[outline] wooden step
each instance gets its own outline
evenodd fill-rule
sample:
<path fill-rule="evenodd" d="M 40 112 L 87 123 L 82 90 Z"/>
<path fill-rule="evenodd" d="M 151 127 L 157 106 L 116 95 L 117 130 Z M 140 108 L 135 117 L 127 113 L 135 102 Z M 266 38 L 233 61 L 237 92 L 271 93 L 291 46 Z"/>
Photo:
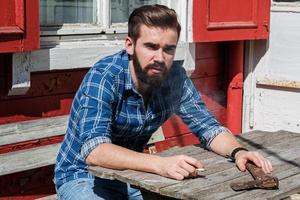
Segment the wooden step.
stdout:
<path fill-rule="evenodd" d="M 0 125 L 0 146 L 2 145 L 15 144 L 20 142 L 29 141 L 51 137 L 53 136 L 64 135 L 66 131 L 68 123 L 69 115 L 53 117 L 15 123 Z M 46 166 L 54 164 L 57 152 L 59 148 L 60 144 L 52 144 L 18 151 L 0 154 L 0 176 L 32 169 Z M 149 144 L 155 142 L 164 140 L 163 133 L 160 127 L 152 137 L 149 141 Z"/>
<path fill-rule="evenodd" d="M 68 121 L 69 115 L 53 117 L 14 123 L 0 125 L 0 146 L 5 145 L 34 140 L 46 138 L 60 135 L 64 135 L 67 128 Z M 57 152 L 59 148 L 60 144 L 50 144 L 52 145 L 47 145 L 8 153 L 0 154 L 0 176 L 9 174 L 28 170 L 46 166 L 54 164 Z"/>
<path fill-rule="evenodd" d="M 60 144 L 52 144 L 50 145 L 42 146 L 40 147 L 23 150 L 2 154 L 0 154 L 0 176 L 3 175 L 19 172 L 46 166 L 51 165 L 55 163 L 56 155 L 60 146 Z"/>
<path fill-rule="evenodd" d="M 68 121 L 69 115 L 65 115 L 63 116 L 53 117 L 27 121 L 7 124 L 3 125 L 0 125 L 0 146 L 10 144 L 27 141 L 39 139 L 60 135 L 64 135 L 67 128 Z"/>

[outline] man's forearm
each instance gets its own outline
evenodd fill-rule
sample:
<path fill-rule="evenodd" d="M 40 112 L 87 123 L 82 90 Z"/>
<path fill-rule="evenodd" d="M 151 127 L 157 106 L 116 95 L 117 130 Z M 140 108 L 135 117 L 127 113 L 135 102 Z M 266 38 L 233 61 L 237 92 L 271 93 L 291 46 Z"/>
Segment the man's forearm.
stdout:
<path fill-rule="evenodd" d="M 231 154 L 233 149 L 234 149 L 241 146 L 242 145 L 238 142 L 233 134 L 226 132 L 225 132 L 216 136 L 210 145 L 211 148 L 214 152 L 223 156 L 227 156 Z"/>
<path fill-rule="evenodd" d="M 130 169 L 155 173 L 157 171 L 155 163 L 157 163 L 160 157 L 153 155 L 136 152 L 114 144 L 106 143 L 108 144 L 102 144 L 97 147 L 90 153 L 86 159 L 86 163 L 89 165 L 96 165 L 108 168 L 117 169 Z"/>
<path fill-rule="evenodd" d="M 85 162 L 89 165 L 96 165 L 108 168 L 117 169 L 129 169 L 148 172 L 159 174 L 159 175 L 179 180 L 183 179 L 194 173 L 197 168 L 202 168 L 203 166 L 198 160 L 189 156 L 183 155 L 177 155 L 166 157 L 162 157 L 154 155 L 139 153 L 122 147 L 112 144 L 101 144 L 93 150 L 87 158 Z"/>

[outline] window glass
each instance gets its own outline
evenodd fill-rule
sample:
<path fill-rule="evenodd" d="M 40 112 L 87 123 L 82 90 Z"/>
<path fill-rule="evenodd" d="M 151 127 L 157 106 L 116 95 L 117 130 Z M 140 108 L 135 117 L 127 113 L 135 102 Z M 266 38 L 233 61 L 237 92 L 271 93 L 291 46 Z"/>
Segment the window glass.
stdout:
<path fill-rule="evenodd" d="M 96 23 L 96 18 L 94 15 L 96 8 L 96 0 L 40 0 L 40 19 L 41 25 L 60 25 L 68 23 Z"/>
<path fill-rule="evenodd" d="M 114 23 L 123 23 L 128 21 L 128 18 L 131 12 L 136 8 L 143 5 L 155 4 L 159 3 L 159 0 L 111 0 L 111 22 Z"/>

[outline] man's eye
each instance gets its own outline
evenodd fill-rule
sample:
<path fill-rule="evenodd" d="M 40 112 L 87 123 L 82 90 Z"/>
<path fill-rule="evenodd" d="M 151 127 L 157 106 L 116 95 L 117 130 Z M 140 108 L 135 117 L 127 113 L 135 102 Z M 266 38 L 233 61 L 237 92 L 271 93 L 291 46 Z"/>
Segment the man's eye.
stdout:
<path fill-rule="evenodd" d="M 168 47 L 164 49 L 164 53 L 165 52 L 169 54 L 174 54 L 175 53 L 175 49 L 177 48 L 174 47 Z"/>
<path fill-rule="evenodd" d="M 148 45 L 147 48 L 151 50 L 156 50 L 158 48 L 154 45 Z"/>

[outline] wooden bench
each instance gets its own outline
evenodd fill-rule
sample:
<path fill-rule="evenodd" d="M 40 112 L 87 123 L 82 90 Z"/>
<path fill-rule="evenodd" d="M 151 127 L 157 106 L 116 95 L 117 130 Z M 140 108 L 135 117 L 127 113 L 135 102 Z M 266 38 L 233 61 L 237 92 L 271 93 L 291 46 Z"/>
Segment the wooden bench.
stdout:
<path fill-rule="evenodd" d="M 5 145 L 12 144 L 51 137 L 55 136 L 64 135 L 66 130 L 69 116 L 60 116 L 58 117 L 54 117 L 41 119 L 22 122 L 8 124 L 4 125 L 0 125 L 0 146 Z M 1 154 L 0 155 L 0 176 L 33 169 L 50 165 L 54 164 L 57 152 L 59 148 L 60 144 L 52 144 L 34 148 Z"/>

